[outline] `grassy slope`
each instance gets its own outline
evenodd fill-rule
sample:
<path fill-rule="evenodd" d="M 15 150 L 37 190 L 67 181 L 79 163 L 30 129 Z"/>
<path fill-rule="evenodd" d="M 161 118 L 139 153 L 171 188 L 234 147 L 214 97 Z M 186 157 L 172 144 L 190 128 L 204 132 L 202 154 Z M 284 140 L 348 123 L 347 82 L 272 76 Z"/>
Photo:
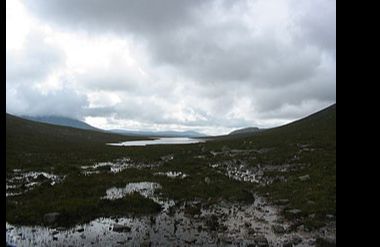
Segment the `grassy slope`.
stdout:
<path fill-rule="evenodd" d="M 230 200 L 251 201 L 250 196 L 245 191 L 253 189 L 262 194 L 269 193 L 269 199 L 274 200 L 287 198 L 290 202 L 288 207 L 301 209 L 302 213 L 296 216 L 285 214 L 288 218 L 296 218 L 310 227 L 319 226 L 326 222 L 326 214 L 336 214 L 336 106 L 335 105 L 294 123 L 251 135 L 225 137 L 203 144 L 181 145 L 162 145 L 143 147 L 115 147 L 105 146 L 104 142 L 125 140 L 124 136 L 111 135 L 45 125 L 29 126 L 31 124 L 7 116 L 7 168 L 37 168 L 41 170 L 55 168 L 54 173 L 61 172 L 68 175 L 64 183 L 51 187 L 41 187 L 21 196 L 7 199 L 7 221 L 21 224 L 40 224 L 44 213 L 60 210 L 69 220 L 61 224 L 72 224 L 89 220 L 100 215 L 114 215 L 118 213 L 118 208 L 105 206 L 102 214 L 93 207 L 102 203 L 99 199 L 104 194 L 106 189 L 113 186 L 124 186 L 129 182 L 149 181 L 158 182 L 163 186 L 162 194 L 167 197 L 179 200 L 198 198 L 208 201 L 214 202 L 222 198 Z M 218 161 L 206 153 L 212 150 L 220 150 L 226 146 L 233 149 L 267 149 L 271 151 L 256 154 L 255 160 L 250 160 L 251 167 L 260 164 L 282 165 L 288 163 L 300 165 L 307 164 L 303 169 L 280 174 L 286 177 L 287 182 L 277 181 L 268 186 L 255 188 L 254 185 L 231 180 L 209 168 L 208 164 Z M 103 174 L 85 177 L 78 173 L 78 165 L 92 164 L 96 161 L 107 161 L 127 156 L 138 161 L 158 162 L 161 156 L 174 153 L 175 159 L 161 167 L 151 170 L 142 170 L 130 169 L 116 175 L 110 174 Z M 152 175 L 155 171 L 182 171 L 191 176 L 187 179 L 179 180 Z M 300 152 L 300 145 L 306 144 L 313 148 L 312 152 Z M 298 176 L 309 174 L 310 180 L 305 182 L 299 181 Z M 206 154 L 205 160 L 195 159 L 194 155 Z M 150 204 L 143 212 L 151 212 L 155 206 Z M 206 185 L 204 180 L 206 176 L 212 179 L 211 184 Z M 136 205 L 149 205 L 138 199 Z M 280 175 L 275 173 L 266 173 L 267 177 Z M 315 214 L 314 218 L 308 219 L 309 214 Z M 293 160 L 296 154 L 298 160 Z M 314 205 L 307 202 L 313 201 Z M 132 208 L 132 212 L 137 210 Z"/>
<path fill-rule="evenodd" d="M 131 137 L 115 134 L 103 133 L 101 132 L 54 125 L 36 122 L 20 118 L 7 114 L 6 117 L 6 155 L 7 169 L 22 168 L 28 168 L 39 167 L 51 164 L 74 164 L 80 161 L 98 159 L 105 159 L 112 158 L 112 152 L 103 152 L 108 150 L 103 145 L 108 142 L 118 142 L 122 141 L 142 139 L 144 137 Z"/>
<path fill-rule="evenodd" d="M 281 175 L 285 177 L 287 181 L 276 181 L 272 184 L 268 186 L 257 188 L 262 194 L 269 193 L 269 198 L 274 202 L 280 199 L 290 199 L 289 209 L 297 208 L 303 210 L 300 215 L 294 215 L 284 212 L 286 217 L 291 218 L 298 218 L 309 227 L 321 226 L 326 220 L 326 214 L 336 215 L 336 104 L 327 108 L 310 116 L 287 125 L 262 132 L 238 138 L 233 137 L 229 138 L 224 137 L 208 145 L 220 147 L 225 146 L 236 148 L 269 149 L 269 152 L 257 155 L 257 159 L 250 164 L 253 166 L 260 164 L 280 165 L 285 164 L 297 164 L 306 166 L 296 171 L 284 173 L 276 172 L 265 174 L 273 177 Z M 300 151 L 300 145 L 307 145 L 314 151 Z M 307 181 L 301 181 L 298 176 L 309 175 L 311 179 Z M 308 218 L 311 214 L 315 214 L 314 218 Z"/>

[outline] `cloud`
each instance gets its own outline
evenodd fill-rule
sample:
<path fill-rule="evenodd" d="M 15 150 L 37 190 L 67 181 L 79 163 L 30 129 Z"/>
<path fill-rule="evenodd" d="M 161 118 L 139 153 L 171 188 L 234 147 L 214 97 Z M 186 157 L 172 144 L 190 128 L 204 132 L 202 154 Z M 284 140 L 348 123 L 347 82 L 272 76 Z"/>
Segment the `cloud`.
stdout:
<path fill-rule="evenodd" d="M 81 0 L 51 1 L 34 0 L 22 2 L 41 30 L 40 37 L 28 39 L 22 49 L 16 52 L 7 50 L 7 108 L 19 111 L 27 109 L 31 112 L 48 112 L 54 109 L 33 106 L 28 100 L 33 94 L 60 99 L 61 95 L 70 98 L 70 93 L 81 110 L 71 111 L 82 117 L 101 117 L 121 123 L 126 120 L 146 126 L 167 126 L 217 128 L 224 129 L 256 125 L 267 127 L 287 122 L 335 102 L 336 94 L 336 2 L 327 0 L 308 1 L 294 0 L 210 0 L 206 1 L 196 0 L 135 0 L 123 1 Z M 23 85 L 28 85 L 24 93 Z M 30 30 L 32 36 L 36 31 Z"/>
<path fill-rule="evenodd" d="M 184 0 L 162 0 L 158 1 L 142 0 L 113 0 L 112 2 L 100 0 L 68 0 L 63 2 L 58 0 L 45 1 L 41 0 L 34 1 L 25 1 L 25 3 L 30 10 L 46 20 L 71 28 L 76 27 L 83 29 L 103 32 L 106 30 L 120 32 L 143 32 L 147 33 L 151 32 L 164 31 L 171 27 L 177 27 L 182 25 L 192 18 L 191 16 L 193 9 L 205 1 L 197 0 L 188 1 Z"/>
<path fill-rule="evenodd" d="M 43 33 L 36 31 L 29 33 L 25 39 L 23 48 L 19 50 L 7 50 L 6 57 L 6 112 L 24 115 L 56 115 L 80 118 L 82 115 L 81 109 L 85 107 L 88 103 L 85 95 L 79 93 L 65 82 L 64 78 L 60 76 L 59 72 L 65 65 L 65 54 L 61 49 L 49 44 L 45 41 Z"/>
<path fill-rule="evenodd" d="M 11 81 L 16 84 L 39 82 L 43 80 L 54 70 L 58 68 L 64 61 L 64 53 L 58 48 L 48 44 L 44 40 L 43 34 L 36 32 L 32 32 L 25 39 L 23 48 L 19 50 L 7 50 L 6 55 L 6 80 Z"/>

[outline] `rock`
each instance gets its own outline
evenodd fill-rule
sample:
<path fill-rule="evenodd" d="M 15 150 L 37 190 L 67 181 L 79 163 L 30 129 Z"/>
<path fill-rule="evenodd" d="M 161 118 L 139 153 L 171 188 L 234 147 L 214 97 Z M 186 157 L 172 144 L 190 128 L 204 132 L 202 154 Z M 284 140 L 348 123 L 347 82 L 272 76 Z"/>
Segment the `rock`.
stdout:
<path fill-rule="evenodd" d="M 145 247 L 149 247 L 153 244 L 149 241 L 145 241 L 145 242 L 140 243 L 140 246 Z"/>
<path fill-rule="evenodd" d="M 43 218 L 44 222 L 48 224 L 52 224 L 55 223 L 60 215 L 60 213 L 56 212 L 52 212 L 54 213 L 48 213 L 43 216 Z"/>
<path fill-rule="evenodd" d="M 335 218 L 334 215 L 330 214 L 327 214 L 326 217 L 327 219 L 331 219 L 330 220 Z"/>
<path fill-rule="evenodd" d="M 125 225 L 116 224 L 114 225 L 113 226 L 113 231 L 118 232 L 130 232 L 131 230 L 131 228 L 130 227 Z"/>
<path fill-rule="evenodd" d="M 256 246 L 261 247 L 265 247 L 269 246 L 268 240 L 264 237 L 266 236 L 260 235 L 258 235 L 254 237 L 254 239 Z"/>
<path fill-rule="evenodd" d="M 310 176 L 308 174 L 306 175 L 297 177 L 302 181 L 306 181 L 310 180 Z"/>
<path fill-rule="evenodd" d="M 299 209 L 290 209 L 292 210 L 287 210 L 287 212 L 296 215 L 294 214 L 299 214 L 303 211 Z"/>
<path fill-rule="evenodd" d="M 262 177 L 264 175 L 264 171 L 260 169 L 261 170 L 258 170 L 256 175 L 260 177 Z"/>
<path fill-rule="evenodd" d="M 285 205 L 289 203 L 289 200 L 287 199 L 279 199 L 278 202 L 279 205 Z"/>
<path fill-rule="evenodd" d="M 151 225 L 157 224 L 156 223 L 156 221 L 155 217 L 151 216 L 150 217 L 150 221 Z"/>
<path fill-rule="evenodd" d="M 272 228 L 274 233 L 279 234 L 284 234 L 286 232 L 284 227 L 280 225 L 273 225 Z"/>
<path fill-rule="evenodd" d="M 160 158 L 163 162 L 167 162 L 174 159 L 174 155 L 170 154 L 170 155 L 163 156 Z"/>
<path fill-rule="evenodd" d="M 297 231 L 305 231 L 305 226 L 304 225 L 300 225 L 297 227 Z"/>
<path fill-rule="evenodd" d="M 192 239 L 194 240 L 185 240 L 185 243 L 190 245 L 195 243 L 196 241 L 196 239 Z"/>
<path fill-rule="evenodd" d="M 300 236 L 296 235 L 294 235 L 291 240 L 291 242 L 295 245 L 300 244 L 302 242 L 302 238 Z"/>
<path fill-rule="evenodd" d="M 210 178 L 209 177 L 205 177 L 204 181 L 205 181 L 206 184 L 210 184 L 211 182 Z"/>
<path fill-rule="evenodd" d="M 222 152 L 226 152 L 230 151 L 230 148 L 229 147 L 224 145 L 221 150 Z"/>
<path fill-rule="evenodd" d="M 256 231 L 252 228 L 249 228 L 248 231 L 248 235 L 254 235 Z"/>
<path fill-rule="evenodd" d="M 206 226 L 212 231 L 216 231 L 218 228 L 219 227 L 218 216 L 214 215 L 210 215 L 212 216 L 210 217 L 206 220 Z"/>
<path fill-rule="evenodd" d="M 290 241 L 286 240 L 282 245 L 282 247 L 293 247 L 293 243 Z"/>

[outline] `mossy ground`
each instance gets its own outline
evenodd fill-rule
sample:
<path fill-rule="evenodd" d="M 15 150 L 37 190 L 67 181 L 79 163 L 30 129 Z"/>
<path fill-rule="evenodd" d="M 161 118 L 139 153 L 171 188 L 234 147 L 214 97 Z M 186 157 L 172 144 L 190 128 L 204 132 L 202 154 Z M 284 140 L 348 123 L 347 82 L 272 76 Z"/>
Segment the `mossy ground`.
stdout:
<path fill-rule="evenodd" d="M 258 133 L 254 135 L 242 135 L 218 138 L 203 144 L 175 145 L 162 145 L 142 147 L 124 147 L 108 146 L 104 144 L 129 139 L 121 136 L 83 132 L 81 131 L 74 135 L 66 128 L 48 128 L 47 134 L 41 128 L 46 130 L 45 125 L 31 126 L 37 130 L 32 133 L 21 123 L 7 120 L 6 161 L 7 177 L 11 175 L 14 168 L 30 171 L 45 171 L 66 176 L 63 182 L 53 186 L 40 186 L 22 195 L 6 198 L 6 221 L 12 224 L 33 225 L 43 224 L 43 215 L 52 212 L 60 212 L 62 216 L 58 224 L 67 226 L 87 222 L 100 216 L 115 216 L 129 214 L 150 214 L 160 210 L 159 205 L 137 193 L 112 202 L 100 199 L 111 186 L 124 187 L 127 183 L 147 181 L 161 183 L 162 189 L 158 191 L 161 196 L 179 201 L 192 200 L 196 199 L 215 204 L 222 199 L 244 203 L 252 202 L 250 191 L 265 195 L 274 203 L 279 199 L 289 199 L 288 209 L 301 209 L 300 215 L 283 214 L 289 219 L 295 218 L 310 227 L 318 227 L 327 223 L 326 214 L 336 215 L 336 127 L 335 106 L 333 108 L 290 125 Z M 289 163 L 299 165 L 300 169 L 283 173 L 285 181 L 276 181 L 266 186 L 232 180 L 212 168 L 208 164 L 222 160 L 224 157 L 213 157 L 209 152 L 222 150 L 226 148 L 233 149 L 261 150 L 266 149 L 271 151 L 254 153 L 255 159 L 248 159 L 250 166 L 265 165 L 281 165 Z M 174 155 L 174 159 L 165 163 L 159 167 L 151 169 L 128 169 L 115 174 L 106 171 L 88 176 L 81 174 L 81 166 L 92 165 L 97 162 L 112 161 L 126 157 L 137 163 L 147 162 L 151 163 L 160 162 L 161 157 L 170 154 Z M 155 172 L 180 171 L 190 176 L 184 179 L 174 179 L 163 176 L 154 176 Z M 298 176 L 310 175 L 310 180 L 301 181 Z M 280 175 L 273 172 L 264 174 L 268 177 Z M 308 151 L 302 150 L 303 145 L 313 149 Z M 245 155 L 233 157 L 248 160 Z M 201 159 L 195 157 L 200 155 L 206 155 Z M 205 180 L 207 176 L 210 180 L 207 184 Z M 68 138 L 66 132 L 71 133 Z"/>

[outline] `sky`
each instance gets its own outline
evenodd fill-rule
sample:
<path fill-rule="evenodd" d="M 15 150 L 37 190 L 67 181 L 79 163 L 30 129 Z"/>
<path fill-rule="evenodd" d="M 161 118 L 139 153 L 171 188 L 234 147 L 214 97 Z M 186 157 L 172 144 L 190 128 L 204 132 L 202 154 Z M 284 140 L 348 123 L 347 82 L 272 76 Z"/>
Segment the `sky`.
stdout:
<path fill-rule="evenodd" d="M 75 118 L 104 129 L 155 130 L 193 130 L 212 135 L 223 134 L 236 129 L 252 126 L 268 128 L 285 124 L 320 110 L 336 102 L 336 2 L 332 0 L 158 0 L 6 0 L 6 111 L 11 114 L 36 116 L 53 115 Z"/>

